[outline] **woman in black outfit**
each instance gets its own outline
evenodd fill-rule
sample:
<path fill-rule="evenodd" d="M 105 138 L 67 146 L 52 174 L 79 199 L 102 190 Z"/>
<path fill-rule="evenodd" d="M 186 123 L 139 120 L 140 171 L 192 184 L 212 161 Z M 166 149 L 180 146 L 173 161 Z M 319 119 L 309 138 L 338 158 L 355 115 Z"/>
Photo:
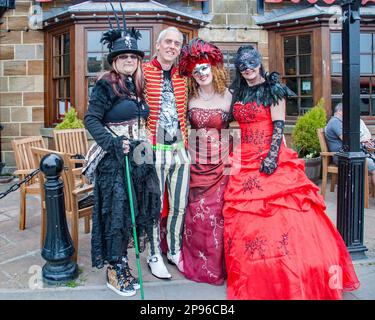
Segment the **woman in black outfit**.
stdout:
<path fill-rule="evenodd" d="M 137 40 L 140 36 L 139 31 L 129 30 L 124 27 L 122 31 L 111 29 L 103 34 L 101 42 L 107 43 L 110 52 L 107 58 L 113 69 L 100 77 L 93 89 L 90 99 L 88 110 L 85 116 L 85 126 L 96 142 L 91 148 L 86 159 L 84 172 L 89 181 L 95 184 L 94 193 L 94 204 L 92 238 L 92 266 L 102 268 L 108 261 L 107 276 L 107 286 L 122 296 L 133 296 L 139 287 L 138 279 L 131 275 L 128 263 L 127 250 L 132 231 L 130 209 L 125 171 L 125 155 L 128 154 L 130 162 L 133 198 L 135 208 L 138 237 L 144 239 L 151 235 L 153 223 L 157 223 L 160 212 L 160 193 L 158 179 L 154 168 L 152 150 L 149 146 L 145 124 L 150 110 L 143 99 L 143 78 L 141 63 L 145 53 L 137 49 Z"/>

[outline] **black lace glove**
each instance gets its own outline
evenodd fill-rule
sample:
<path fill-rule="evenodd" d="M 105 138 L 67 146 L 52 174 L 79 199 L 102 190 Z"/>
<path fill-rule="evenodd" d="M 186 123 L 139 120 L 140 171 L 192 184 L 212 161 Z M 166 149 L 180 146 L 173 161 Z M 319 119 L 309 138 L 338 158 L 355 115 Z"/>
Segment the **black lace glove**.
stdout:
<path fill-rule="evenodd" d="M 278 166 L 278 158 L 280 146 L 283 139 L 283 134 L 285 123 L 284 121 L 280 120 L 275 120 L 277 121 L 273 121 L 273 129 L 272 140 L 271 144 L 270 149 L 266 157 L 261 164 L 260 171 L 265 173 L 269 175 L 273 173 L 276 169 Z"/>

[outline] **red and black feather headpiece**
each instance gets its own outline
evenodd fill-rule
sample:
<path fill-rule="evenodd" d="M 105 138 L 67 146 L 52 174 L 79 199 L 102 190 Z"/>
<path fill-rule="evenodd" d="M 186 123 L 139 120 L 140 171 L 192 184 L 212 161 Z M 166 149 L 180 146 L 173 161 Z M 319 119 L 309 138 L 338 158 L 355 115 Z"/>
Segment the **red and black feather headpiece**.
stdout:
<path fill-rule="evenodd" d="M 180 56 L 179 65 L 179 71 L 182 76 L 191 76 L 194 68 L 197 64 L 208 63 L 212 66 L 223 65 L 223 55 L 219 48 L 214 45 L 199 38 L 194 38 L 186 45 L 182 48 Z"/>

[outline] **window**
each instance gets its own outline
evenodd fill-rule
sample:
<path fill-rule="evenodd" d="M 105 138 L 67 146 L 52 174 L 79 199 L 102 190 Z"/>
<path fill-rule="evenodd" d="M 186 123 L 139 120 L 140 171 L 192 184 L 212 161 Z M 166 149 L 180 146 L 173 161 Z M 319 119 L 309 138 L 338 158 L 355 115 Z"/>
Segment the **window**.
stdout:
<path fill-rule="evenodd" d="M 291 90 L 295 92 L 297 96 L 287 100 L 287 115 L 292 116 L 297 116 L 303 114 L 313 106 L 313 86 L 312 63 L 311 54 L 312 56 L 311 34 L 306 35 L 288 36 L 283 37 L 283 53 L 284 73 L 284 77 L 286 84 Z"/>
<path fill-rule="evenodd" d="M 223 55 L 224 59 L 224 66 L 228 72 L 229 79 L 229 83 L 230 83 L 234 80 L 235 76 L 235 68 L 234 61 L 237 50 L 222 50 Z"/>
<path fill-rule="evenodd" d="M 235 68 L 234 61 L 236 53 L 240 46 L 250 44 L 248 43 L 214 43 L 221 51 L 223 54 L 224 62 L 224 66 L 228 73 L 229 78 L 228 82 L 228 86 L 234 80 L 235 74 Z M 255 49 L 258 46 L 254 43 L 250 43 Z"/>
<path fill-rule="evenodd" d="M 53 116 L 55 122 L 59 122 L 65 113 L 70 107 L 70 36 L 69 32 L 64 34 L 58 35 L 53 37 L 53 78 L 52 76 L 54 95 L 55 113 Z"/>
<path fill-rule="evenodd" d="M 360 114 L 366 116 L 375 115 L 375 47 L 375 33 L 361 33 L 360 40 L 360 71 L 361 75 L 360 82 Z M 331 54 L 331 100 L 332 110 L 336 104 L 342 101 L 342 56 L 341 33 L 332 32 L 330 36 Z"/>
<path fill-rule="evenodd" d="M 112 68 L 107 61 L 107 57 L 108 51 L 107 46 L 100 43 L 100 40 L 104 31 L 100 30 L 88 30 L 87 33 L 87 57 L 86 76 L 87 80 L 88 96 L 90 96 L 93 87 L 98 73 L 104 72 L 109 70 Z M 144 61 L 149 61 L 151 57 L 151 30 L 147 29 L 140 30 L 142 37 L 137 43 L 140 50 L 144 51 L 145 53 Z"/>

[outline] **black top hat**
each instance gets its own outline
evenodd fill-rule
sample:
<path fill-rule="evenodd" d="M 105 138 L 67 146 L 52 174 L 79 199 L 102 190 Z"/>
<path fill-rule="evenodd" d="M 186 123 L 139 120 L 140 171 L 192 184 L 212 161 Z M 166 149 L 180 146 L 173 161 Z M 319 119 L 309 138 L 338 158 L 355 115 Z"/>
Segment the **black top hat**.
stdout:
<path fill-rule="evenodd" d="M 138 55 L 142 58 L 145 56 L 144 52 L 138 49 L 137 40 L 141 38 L 141 33 L 133 28 L 129 30 L 126 26 L 125 14 L 122 5 L 121 0 L 119 1 L 121 9 L 123 24 L 123 28 L 120 27 L 120 23 L 116 12 L 111 1 L 110 0 L 110 4 L 115 15 L 116 20 L 117 24 L 117 29 L 114 29 L 108 15 L 108 20 L 110 28 L 108 31 L 104 32 L 100 42 L 107 45 L 109 52 L 107 59 L 110 65 L 114 59 L 114 58 L 121 54 L 128 53 L 133 53 Z"/>

